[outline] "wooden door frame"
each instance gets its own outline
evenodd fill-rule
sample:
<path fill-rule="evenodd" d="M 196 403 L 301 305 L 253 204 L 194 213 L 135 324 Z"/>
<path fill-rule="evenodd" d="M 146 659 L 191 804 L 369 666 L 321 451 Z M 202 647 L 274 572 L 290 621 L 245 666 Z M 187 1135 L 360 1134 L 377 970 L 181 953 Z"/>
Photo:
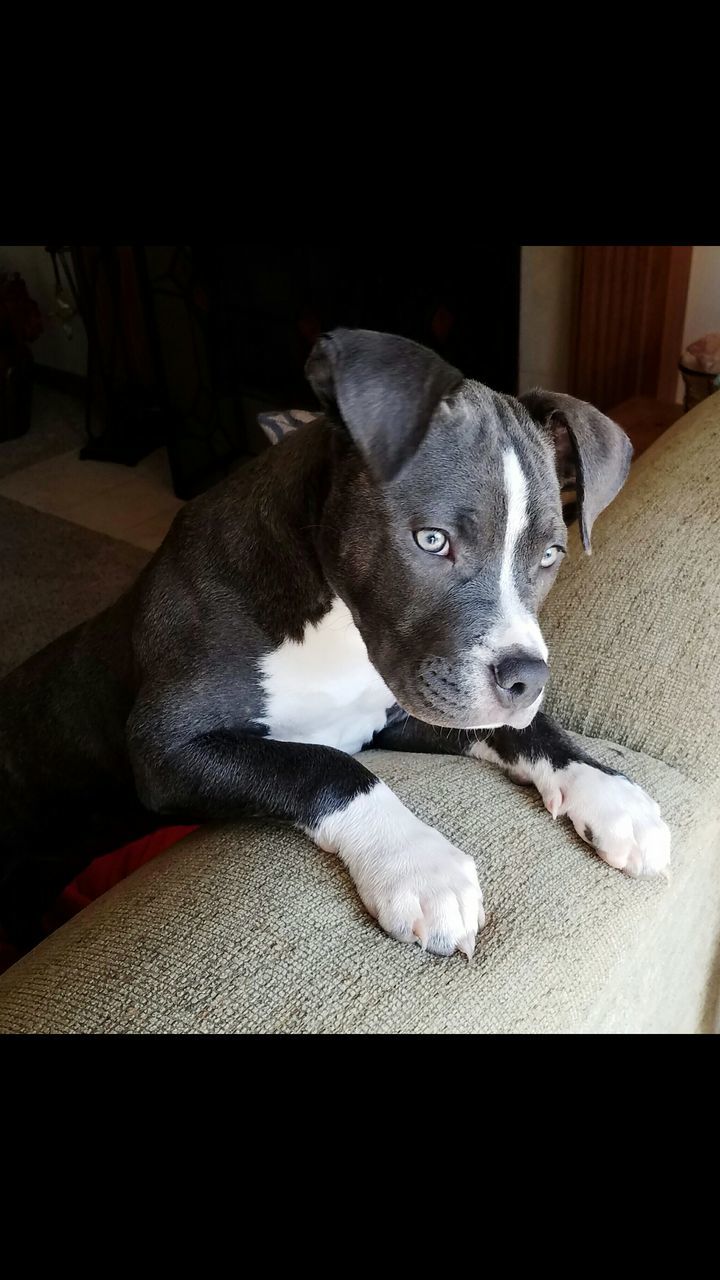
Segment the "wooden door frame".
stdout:
<path fill-rule="evenodd" d="M 675 402 L 693 246 L 579 246 L 577 251 L 575 300 L 570 366 L 570 392 L 607 410 L 617 403 L 638 395 L 670 403 Z"/>

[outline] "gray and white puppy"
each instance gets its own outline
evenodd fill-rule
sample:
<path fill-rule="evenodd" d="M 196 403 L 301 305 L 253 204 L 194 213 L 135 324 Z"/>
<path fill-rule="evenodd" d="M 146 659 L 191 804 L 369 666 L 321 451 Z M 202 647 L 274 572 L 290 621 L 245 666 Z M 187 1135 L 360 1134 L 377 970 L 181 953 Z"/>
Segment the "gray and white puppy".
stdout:
<path fill-rule="evenodd" d="M 563 812 L 605 861 L 634 875 L 663 873 L 669 864 L 670 838 L 657 806 L 638 785 L 588 758 L 540 709 L 549 666 L 537 615 L 566 551 L 560 483 L 575 482 L 583 543 L 589 552 L 592 523 L 625 483 L 632 450 L 622 430 L 591 406 L 567 396 L 537 391 L 516 400 L 469 380 L 429 350 L 398 336 L 339 329 L 317 342 L 306 371 L 325 413 L 181 511 L 163 545 L 130 591 L 112 608 L 49 646 L 0 683 L 0 920 L 18 939 L 32 938 L 40 914 L 59 888 L 92 858 L 169 820 L 202 821 L 261 813 L 289 820 L 346 864 L 365 905 L 388 934 L 440 954 L 471 953 L 485 914 L 474 861 L 418 819 L 354 757 L 364 746 L 465 754 L 493 761 L 538 789 L 553 817 Z"/>

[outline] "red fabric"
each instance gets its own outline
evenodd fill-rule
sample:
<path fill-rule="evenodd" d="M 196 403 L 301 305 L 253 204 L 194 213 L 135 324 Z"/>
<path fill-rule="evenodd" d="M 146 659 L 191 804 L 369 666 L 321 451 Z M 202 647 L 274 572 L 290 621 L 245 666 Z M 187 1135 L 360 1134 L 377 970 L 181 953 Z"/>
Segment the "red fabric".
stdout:
<path fill-rule="evenodd" d="M 43 928 L 46 936 L 145 863 L 155 858 L 197 828 L 196 826 L 175 826 L 160 829 L 113 852 L 96 859 L 75 878 L 63 891 L 43 920 Z M 0 974 L 19 958 L 21 953 L 7 942 L 0 930 Z"/>

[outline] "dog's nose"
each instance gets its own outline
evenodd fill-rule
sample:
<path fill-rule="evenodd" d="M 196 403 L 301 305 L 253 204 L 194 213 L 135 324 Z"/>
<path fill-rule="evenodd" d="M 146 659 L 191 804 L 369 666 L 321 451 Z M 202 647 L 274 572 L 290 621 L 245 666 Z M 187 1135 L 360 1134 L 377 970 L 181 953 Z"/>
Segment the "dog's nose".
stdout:
<path fill-rule="evenodd" d="M 515 652 L 500 659 L 492 666 L 496 684 L 496 695 L 503 706 L 516 708 L 520 710 L 529 707 L 540 695 L 549 676 L 549 668 L 543 660 L 527 653 Z"/>

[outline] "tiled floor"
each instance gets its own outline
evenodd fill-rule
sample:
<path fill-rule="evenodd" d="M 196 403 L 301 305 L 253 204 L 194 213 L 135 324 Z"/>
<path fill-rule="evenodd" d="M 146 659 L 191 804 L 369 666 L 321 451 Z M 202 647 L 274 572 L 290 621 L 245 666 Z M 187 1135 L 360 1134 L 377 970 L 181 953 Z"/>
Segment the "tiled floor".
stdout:
<path fill-rule="evenodd" d="M 118 464 L 79 460 L 77 448 L 17 469 L 0 478 L 0 495 L 151 551 L 158 548 L 182 502 L 174 496 L 165 449 L 157 450 L 133 468 Z"/>

